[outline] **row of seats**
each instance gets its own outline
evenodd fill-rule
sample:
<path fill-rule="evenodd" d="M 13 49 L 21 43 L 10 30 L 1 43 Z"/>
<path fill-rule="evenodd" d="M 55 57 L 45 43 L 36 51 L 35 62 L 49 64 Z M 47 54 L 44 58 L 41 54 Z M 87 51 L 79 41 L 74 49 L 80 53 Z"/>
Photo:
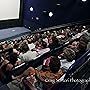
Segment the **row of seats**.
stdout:
<path fill-rule="evenodd" d="M 74 41 L 79 39 L 80 36 L 73 39 L 70 42 L 67 42 L 65 44 L 59 47 L 54 49 L 54 50 L 52 50 L 40 56 L 40 57 L 37 58 L 30 61 L 22 64 L 21 65 L 14 68 L 11 72 L 12 75 L 16 76 L 19 75 L 22 73 L 29 67 L 31 66 L 35 68 L 39 66 L 42 65 L 44 59 L 48 58 L 49 56 L 52 56 L 52 55 L 54 56 L 57 55 L 57 52 L 61 51 L 62 49 Z M 84 58 L 84 56 L 86 56 L 88 52 L 89 53 L 90 51 L 88 51 L 85 53 L 85 55 L 83 55 L 83 56 L 76 60 L 76 62 L 72 65 L 72 68 L 69 68 L 69 70 L 67 71 L 65 78 L 68 76 L 69 77 L 69 75 L 71 76 L 72 75 L 71 73 L 73 73 L 73 67 L 75 72 L 79 68 L 79 65 L 76 68 L 75 65 L 77 65 L 77 64 L 75 64 L 75 63 L 78 63 L 78 61 L 79 61 Z M 85 61 L 83 61 L 81 64 L 83 64 Z M 86 60 L 85 58 L 84 60 Z M 69 72 L 69 75 L 68 75 Z M 70 71 L 70 70 L 72 70 Z M 76 69 L 76 70 L 75 70 Z M 71 72 L 72 71 L 72 72 Z"/>
<path fill-rule="evenodd" d="M 69 68 L 64 78 L 64 79 L 68 79 L 69 77 L 69 79 L 76 76 L 77 74 L 76 73 L 77 71 L 78 75 L 80 74 L 81 75 L 84 75 L 79 73 L 83 72 L 81 71 L 82 66 L 81 68 L 82 65 L 85 69 L 84 65 L 85 66 L 89 61 L 90 63 L 90 58 L 89 60 L 90 56 L 89 53 L 90 55 L 90 49 L 86 51 L 81 57 L 77 59 L 75 63 Z M 61 82 L 57 84 L 55 84 L 52 88 L 52 90 L 56 90 L 54 89 L 58 90 L 62 89 L 60 90 L 69 90 L 73 88 L 73 90 L 76 90 L 77 87 L 78 89 L 81 88 L 81 84 L 79 83 L 65 83 Z M 46 57 L 42 56 L 41 57 L 37 59 L 34 61 L 33 60 L 28 63 L 28 64 L 23 66 L 19 68 L 18 71 L 14 69 L 13 74 L 16 75 L 17 75 L 17 72 L 19 76 L 20 72 L 20 68 L 22 69 L 22 67 L 25 67 L 23 69 L 26 69 L 26 65 L 28 69 L 29 66 L 36 67 L 40 65 L 40 61 L 41 63 L 43 59 L 44 61 L 44 58 Z M 77 77 L 80 79 L 85 79 L 85 77 L 79 78 L 82 76 Z M 55 53 L 53 50 L 51 53 L 49 51 L 48 55 L 51 55 L 53 51 Z M 60 48 L 58 48 L 58 50 L 63 48 L 65 48 L 63 47 L 67 45 L 65 45 Z M 86 69 L 84 72 L 85 73 L 86 73 Z M 56 48 L 55 51 L 57 50 Z M 87 79 L 89 78 L 88 76 Z M 67 46 L 68 44 L 69 44 L 68 42 Z M 89 70 L 89 67 L 88 68 Z"/>
<path fill-rule="evenodd" d="M 48 58 L 49 56 L 53 56 L 54 55 L 55 57 L 56 53 L 57 53 L 63 50 L 63 48 L 67 46 L 73 42 L 75 41 L 79 41 L 77 40 L 79 39 L 81 35 L 84 35 L 82 34 L 86 31 L 82 32 L 79 36 L 77 35 L 79 37 L 74 37 L 76 38 L 72 39 L 68 42 L 67 42 L 61 46 L 57 48 L 55 48 L 55 49 L 48 52 L 39 57 L 34 60 L 32 60 L 28 62 L 24 63 L 18 67 L 22 69 L 22 67 L 25 67 L 25 69 L 29 67 L 30 66 L 34 67 L 35 68 L 41 65 L 42 65 L 44 59 Z M 19 72 L 20 73 L 20 70 L 17 68 L 18 66 L 14 68 L 13 71 L 14 72 Z M 15 73 L 12 74 L 16 75 L 14 74 L 18 75 L 20 74 Z M 27 66 L 27 67 L 26 68 L 26 66 Z"/>

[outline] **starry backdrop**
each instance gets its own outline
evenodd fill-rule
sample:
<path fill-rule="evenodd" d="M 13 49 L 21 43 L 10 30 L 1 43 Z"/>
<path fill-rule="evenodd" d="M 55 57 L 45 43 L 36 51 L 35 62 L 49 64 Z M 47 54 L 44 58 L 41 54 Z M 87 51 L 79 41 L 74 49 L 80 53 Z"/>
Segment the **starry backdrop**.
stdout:
<path fill-rule="evenodd" d="M 29 30 L 34 30 L 41 29 L 53 26 L 64 24 L 74 22 L 81 21 L 85 20 L 90 19 L 90 0 L 85 1 L 87 2 L 82 2 L 82 0 L 24 0 L 23 13 L 23 24 L 25 27 L 31 29 Z M 53 13 L 52 17 L 49 17 L 49 12 L 52 12 Z M 30 8 L 34 10 L 32 11 L 30 11 Z"/>

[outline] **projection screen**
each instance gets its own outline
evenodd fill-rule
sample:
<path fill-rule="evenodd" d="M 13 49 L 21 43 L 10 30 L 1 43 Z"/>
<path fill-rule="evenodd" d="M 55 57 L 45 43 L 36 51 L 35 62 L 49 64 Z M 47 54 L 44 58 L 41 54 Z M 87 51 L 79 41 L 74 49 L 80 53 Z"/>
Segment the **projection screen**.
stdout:
<path fill-rule="evenodd" d="M 19 19 L 20 7 L 20 0 L 0 0 L 0 21 L 5 20 L 18 19 Z"/>

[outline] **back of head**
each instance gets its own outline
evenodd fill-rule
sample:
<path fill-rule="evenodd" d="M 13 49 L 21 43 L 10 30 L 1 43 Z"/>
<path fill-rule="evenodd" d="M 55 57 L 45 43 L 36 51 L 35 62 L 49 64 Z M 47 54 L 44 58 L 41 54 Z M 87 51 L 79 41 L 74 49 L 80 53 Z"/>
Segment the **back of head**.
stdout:
<path fill-rule="evenodd" d="M 76 55 L 75 56 L 75 51 L 70 48 L 65 48 L 63 52 L 64 54 L 64 58 L 67 59 L 68 62 L 72 62 Z"/>
<path fill-rule="evenodd" d="M 81 51 L 85 51 L 87 47 L 87 43 L 83 42 L 85 41 L 80 40 L 79 42 L 78 49 Z"/>
<path fill-rule="evenodd" d="M 50 69 L 52 72 L 53 73 L 57 73 L 59 70 L 61 65 L 60 61 L 57 57 L 53 56 L 52 55 L 50 61 L 49 65 Z"/>
<path fill-rule="evenodd" d="M 42 40 L 41 44 L 43 48 L 47 48 L 47 43 L 43 41 Z"/>
<path fill-rule="evenodd" d="M 24 53 L 25 53 L 30 50 L 29 49 L 29 48 L 27 44 L 25 43 L 23 43 L 20 48 L 20 51 Z"/>
<path fill-rule="evenodd" d="M 87 33 L 89 32 L 85 33 L 80 37 L 80 41 L 82 41 L 86 43 L 87 45 L 90 40 L 90 35 Z"/>
<path fill-rule="evenodd" d="M 14 65 L 16 63 L 17 59 L 17 54 L 15 53 L 11 53 L 7 58 L 8 61 L 9 59 L 10 63 Z"/>
<path fill-rule="evenodd" d="M 55 43 L 58 44 L 59 42 L 57 38 L 55 37 L 57 36 L 52 36 L 52 40 L 54 44 Z"/>
<path fill-rule="evenodd" d="M 85 51 L 88 47 L 89 44 L 88 44 L 90 41 L 90 33 L 89 32 L 85 32 L 80 38 L 78 47 L 79 51 L 84 52 L 85 52 Z"/>

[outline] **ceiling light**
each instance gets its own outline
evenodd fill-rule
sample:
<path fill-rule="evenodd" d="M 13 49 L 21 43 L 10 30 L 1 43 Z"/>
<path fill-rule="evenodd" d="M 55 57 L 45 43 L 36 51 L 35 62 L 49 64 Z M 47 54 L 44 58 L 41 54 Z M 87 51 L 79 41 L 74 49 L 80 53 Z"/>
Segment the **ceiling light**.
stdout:
<path fill-rule="evenodd" d="M 30 11 L 33 11 L 33 7 L 30 7 Z"/>
<path fill-rule="evenodd" d="M 52 17 L 53 15 L 53 13 L 51 12 L 49 12 L 49 17 Z"/>
<path fill-rule="evenodd" d="M 88 0 L 83 0 L 81 1 L 86 2 Z"/>
<path fill-rule="evenodd" d="M 36 17 L 36 20 L 39 20 L 39 17 Z"/>
<path fill-rule="evenodd" d="M 31 28 L 30 26 L 29 28 Z"/>
<path fill-rule="evenodd" d="M 58 3 L 55 5 L 60 6 L 60 4 Z"/>
<path fill-rule="evenodd" d="M 41 30 L 41 28 L 38 29 Z"/>
<path fill-rule="evenodd" d="M 45 13 L 48 11 L 43 11 Z"/>
<path fill-rule="evenodd" d="M 11 30 L 14 32 L 16 30 Z"/>
<path fill-rule="evenodd" d="M 32 18 L 33 20 L 33 17 Z"/>

